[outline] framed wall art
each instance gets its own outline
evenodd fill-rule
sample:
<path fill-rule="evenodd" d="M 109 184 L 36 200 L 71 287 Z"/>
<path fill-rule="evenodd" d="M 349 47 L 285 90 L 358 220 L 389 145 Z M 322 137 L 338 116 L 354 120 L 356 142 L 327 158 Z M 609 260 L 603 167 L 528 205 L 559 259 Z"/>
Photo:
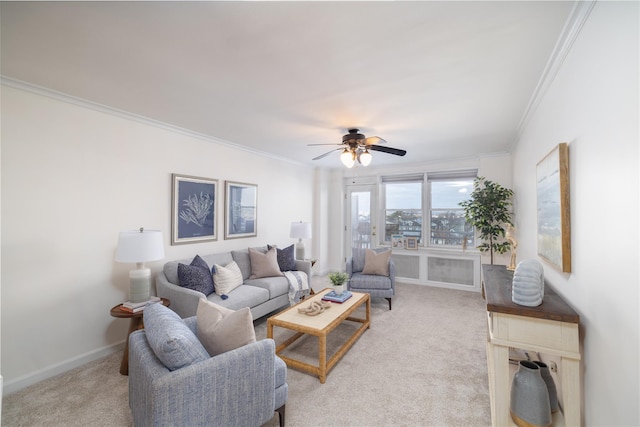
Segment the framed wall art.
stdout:
<path fill-rule="evenodd" d="M 217 241 L 216 213 L 218 181 L 214 179 L 172 174 L 172 245 L 210 241 Z"/>
<path fill-rule="evenodd" d="M 391 237 L 392 247 L 395 248 L 404 248 L 404 235 L 400 234 L 392 234 Z"/>
<path fill-rule="evenodd" d="M 560 143 L 546 156 L 537 164 L 536 175 L 537 183 L 536 187 L 537 195 L 537 247 L 538 255 L 563 272 L 571 272 L 571 256 L 570 197 L 568 143 Z"/>
<path fill-rule="evenodd" d="M 406 244 L 405 248 L 409 250 L 417 250 L 418 248 L 418 241 L 417 237 L 406 237 L 406 241 L 405 239 Z"/>
<path fill-rule="evenodd" d="M 252 237 L 257 236 L 257 185 L 230 181 L 226 181 L 225 202 L 225 239 Z"/>

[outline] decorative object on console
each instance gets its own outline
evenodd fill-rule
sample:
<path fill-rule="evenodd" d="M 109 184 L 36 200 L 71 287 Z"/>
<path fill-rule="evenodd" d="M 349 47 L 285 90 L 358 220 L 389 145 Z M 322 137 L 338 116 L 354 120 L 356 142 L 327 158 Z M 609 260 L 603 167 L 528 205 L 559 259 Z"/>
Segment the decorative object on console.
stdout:
<path fill-rule="evenodd" d="M 540 262 L 534 259 L 525 259 L 518 264 L 513 275 L 512 288 L 512 301 L 517 304 L 532 307 L 538 306 L 542 303 L 544 296 L 544 272 L 543 267 Z"/>
<path fill-rule="evenodd" d="M 560 143 L 546 156 L 537 165 L 536 171 L 537 185 L 537 222 L 538 226 L 537 241 L 538 255 L 563 272 L 571 272 L 570 200 L 569 167 L 568 147 L 567 143 Z"/>
<path fill-rule="evenodd" d="M 145 267 L 143 263 L 158 260 L 164 258 L 164 249 L 162 232 L 159 230 L 145 230 L 142 227 L 138 230 L 123 231 L 119 233 L 119 238 L 116 252 L 115 261 L 123 263 L 136 263 L 136 269 L 129 272 L 130 283 L 129 302 L 136 303 L 146 301 L 150 299 L 150 293 L 151 273 L 150 269 Z"/>
<path fill-rule="evenodd" d="M 533 361 L 539 367 L 541 375 L 546 384 L 549 395 L 551 413 L 555 413 L 559 410 L 559 406 L 557 393 L 557 389 L 554 381 L 551 375 L 549 368 L 547 364 L 541 361 Z"/>
<path fill-rule="evenodd" d="M 514 271 L 516 267 L 516 262 L 517 250 L 518 242 L 515 237 L 515 228 L 510 224 L 508 224 L 506 234 L 506 239 L 510 244 L 511 250 L 510 263 L 508 267 L 507 265 L 507 270 Z"/>
<path fill-rule="evenodd" d="M 493 256 L 494 252 L 501 254 L 505 253 L 510 247 L 509 241 L 498 242 L 500 238 L 505 236 L 504 224 L 512 224 L 510 207 L 513 191 L 482 177 L 477 177 L 474 181 L 474 190 L 471 194 L 469 199 L 459 203 L 464 210 L 464 215 L 467 222 L 476 229 L 481 239 L 486 241 L 476 247 L 482 252 L 490 251 L 490 263 L 493 264 Z"/>
<path fill-rule="evenodd" d="M 409 250 L 417 250 L 418 248 L 418 241 L 417 237 L 407 237 L 405 243 L 406 241 L 406 246 L 405 248 Z"/>
<path fill-rule="evenodd" d="M 296 251 L 296 259 L 301 260 L 305 260 L 305 248 L 302 239 L 310 239 L 312 236 L 312 232 L 311 223 L 305 222 L 299 221 L 301 222 L 292 222 L 290 230 L 290 237 L 299 239 L 295 246 Z"/>
<path fill-rule="evenodd" d="M 216 213 L 218 180 L 212 179 L 172 174 L 172 236 L 171 241 L 172 245 L 213 241 L 217 240 Z"/>
<path fill-rule="evenodd" d="M 520 361 L 518 370 L 513 377 L 511 389 L 510 411 L 511 417 L 516 424 L 521 427 L 543 426 L 547 426 L 551 425 L 552 418 L 548 391 L 547 386 L 541 375 L 538 365 L 530 361 Z"/>
<path fill-rule="evenodd" d="M 257 185 L 237 182 L 226 181 L 225 202 L 225 239 L 251 237 L 257 236 Z"/>

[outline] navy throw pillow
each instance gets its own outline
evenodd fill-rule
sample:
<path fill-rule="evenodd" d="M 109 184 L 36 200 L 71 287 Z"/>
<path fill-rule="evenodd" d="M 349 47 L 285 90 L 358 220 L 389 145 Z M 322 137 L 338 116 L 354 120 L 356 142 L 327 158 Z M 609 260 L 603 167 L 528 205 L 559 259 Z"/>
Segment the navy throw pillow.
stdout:
<path fill-rule="evenodd" d="M 277 252 L 277 260 L 280 271 L 293 271 L 297 270 L 296 266 L 295 253 L 295 248 L 293 244 L 288 247 L 283 249 L 276 248 Z M 274 246 L 268 245 L 269 250 Z"/>
<path fill-rule="evenodd" d="M 206 262 L 197 254 L 189 266 L 181 263 L 178 264 L 178 276 L 181 286 L 201 292 L 205 295 L 209 295 L 214 292 L 214 284 L 212 274 Z"/>

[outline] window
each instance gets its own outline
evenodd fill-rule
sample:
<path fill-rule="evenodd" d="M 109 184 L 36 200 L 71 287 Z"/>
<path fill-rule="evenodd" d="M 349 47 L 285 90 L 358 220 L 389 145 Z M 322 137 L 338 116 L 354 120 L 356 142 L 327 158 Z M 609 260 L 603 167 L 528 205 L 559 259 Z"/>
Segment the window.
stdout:
<path fill-rule="evenodd" d="M 385 230 L 384 241 L 391 244 L 393 235 L 401 235 L 403 243 L 407 237 L 416 237 L 420 245 L 422 240 L 423 216 L 423 174 L 414 176 L 394 177 L 387 177 L 383 178 L 383 186 L 385 205 L 384 217 L 385 219 Z"/>
<path fill-rule="evenodd" d="M 450 174 L 428 174 L 430 201 L 429 211 L 430 225 L 430 238 L 429 245 L 434 246 L 463 246 L 466 238 L 466 245 L 474 246 L 474 237 L 473 228 L 466 223 L 464 212 L 459 203 L 467 199 L 473 190 L 473 181 L 477 172 L 469 172 Z"/>

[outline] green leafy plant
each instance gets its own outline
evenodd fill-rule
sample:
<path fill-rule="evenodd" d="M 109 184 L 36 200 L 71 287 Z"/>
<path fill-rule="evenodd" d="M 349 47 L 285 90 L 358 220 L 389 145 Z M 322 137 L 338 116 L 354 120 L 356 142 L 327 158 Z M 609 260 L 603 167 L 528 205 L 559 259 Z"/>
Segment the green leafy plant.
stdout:
<path fill-rule="evenodd" d="M 511 213 L 510 209 L 512 202 L 513 191 L 482 177 L 477 177 L 474 181 L 474 191 L 470 194 L 470 199 L 459 203 L 463 207 L 466 221 L 478 231 L 480 239 L 486 241 L 476 247 L 482 252 L 490 252 L 491 265 L 494 261 L 493 252 L 501 254 L 510 249 L 510 243 L 504 239 L 506 230 L 505 225 L 513 225 L 511 218 Z"/>
<path fill-rule="evenodd" d="M 344 284 L 348 279 L 349 278 L 347 274 L 343 272 L 333 272 L 328 275 L 328 277 L 332 283 L 333 286 L 337 286 L 344 285 Z"/>

